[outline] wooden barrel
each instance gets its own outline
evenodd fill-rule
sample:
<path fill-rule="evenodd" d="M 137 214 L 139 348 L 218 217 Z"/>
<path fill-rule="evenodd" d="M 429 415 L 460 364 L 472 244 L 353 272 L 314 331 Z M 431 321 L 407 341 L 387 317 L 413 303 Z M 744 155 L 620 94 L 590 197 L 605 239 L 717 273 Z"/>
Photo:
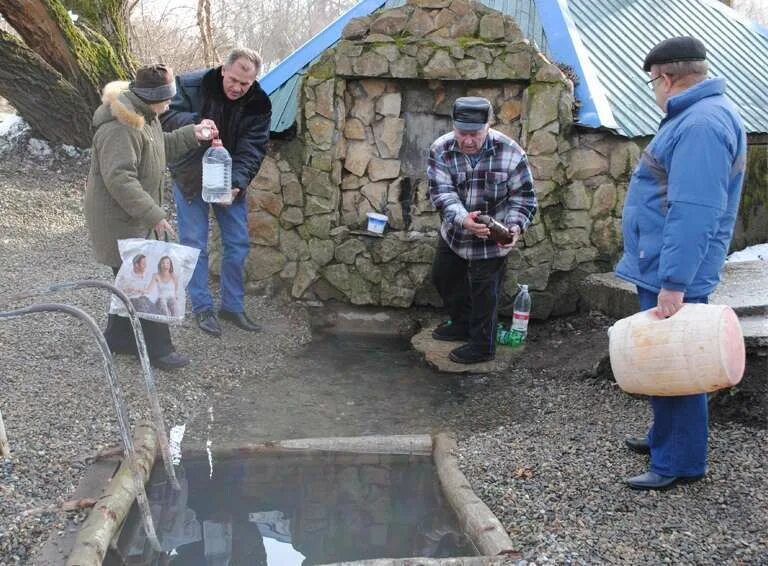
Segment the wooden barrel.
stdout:
<path fill-rule="evenodd" d="M 609 330 L 609 348 L 611 365 L 616 381 L 623 390 L 629 393 L 659 396 L 675 396 L 709 392 L 736 385 L 742 378 L 745 367 L 745 349 L 743 336 L 738 319 L 733 309 L 724 305 L 686 304 L 674 316 L 661 320 L 650 309 L 617 321 Z"/>

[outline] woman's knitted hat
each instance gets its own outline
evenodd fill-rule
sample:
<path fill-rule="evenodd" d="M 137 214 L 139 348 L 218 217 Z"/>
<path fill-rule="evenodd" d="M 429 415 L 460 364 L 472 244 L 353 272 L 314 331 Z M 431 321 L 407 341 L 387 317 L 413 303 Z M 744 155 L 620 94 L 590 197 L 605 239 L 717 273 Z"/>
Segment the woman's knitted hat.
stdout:
<path fill-rule="evenodd" d="M 129 90 L 144 101 L 151 103 L 156 103 L 172 99 L 176 93 L 176 88 L 172 69 L 162 64 L 157 64 L 139 68 L 136 73 L 136 79 L 129 84 Z"/>

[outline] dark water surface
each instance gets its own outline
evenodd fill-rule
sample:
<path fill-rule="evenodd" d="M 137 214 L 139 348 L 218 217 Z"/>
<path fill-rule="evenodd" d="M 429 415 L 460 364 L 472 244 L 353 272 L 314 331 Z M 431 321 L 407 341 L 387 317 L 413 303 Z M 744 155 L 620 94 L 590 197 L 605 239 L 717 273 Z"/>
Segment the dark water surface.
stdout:
<path fill-rule="evenodd" d="M 149 496 L 163 553 L 155 553 L 148 548 L 134 507 L 122 533 L 118 552 L 112 552 L 105 565 L 163 565 L 298 566 L 375 558 L 468 556 L 475 554 L 461 535 L 453 517 L 440 492 L 438 480 L 430 457 L 410 455 L 368 455 L 321 452 L 307 453 L 276 452 L 240 457 L 187 459 L 178 469 L 183 490 L 174 492 L 160 467 L 156 468 L 149 485 Z"/>

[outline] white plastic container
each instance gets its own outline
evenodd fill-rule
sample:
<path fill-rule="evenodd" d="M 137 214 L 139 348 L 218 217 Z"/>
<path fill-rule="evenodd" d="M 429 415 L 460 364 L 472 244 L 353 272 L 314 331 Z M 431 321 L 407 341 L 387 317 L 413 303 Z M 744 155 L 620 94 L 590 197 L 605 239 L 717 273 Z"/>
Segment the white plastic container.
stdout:
<path fill-rule="evenodd" d="M 232 162 L 230 154 L 222 144 L 221 140 L 217 138 L 212 141 L 211 145 L 206 151 L 203 157 L 202 180 L 202 200 L 209 203 L 231 204 L 232 200 L 231 174 Z"/>
<path fill-rule="evenodd" d="M 612 370 L 619 386 L 628 393 L 659 396 L 676 396 L 710 392 L 733 386 L 740 382 L 745 368 L 745 349 L 743 336 L 738 319 L 733 309 L 724 305 L 687 304 L 671 318 L 659 319 L 650 309 L 617 321 L 609 330 L 609 350 Z"/>
<path fill-rule="evenodd" d="M 367 230 L 371 232 L 379 234 L 383 234 L 385 228 L 389 218 L 385 215 L 373 212 L 367 212 L 367 219 L 368 221 L 367 226 Z"/>

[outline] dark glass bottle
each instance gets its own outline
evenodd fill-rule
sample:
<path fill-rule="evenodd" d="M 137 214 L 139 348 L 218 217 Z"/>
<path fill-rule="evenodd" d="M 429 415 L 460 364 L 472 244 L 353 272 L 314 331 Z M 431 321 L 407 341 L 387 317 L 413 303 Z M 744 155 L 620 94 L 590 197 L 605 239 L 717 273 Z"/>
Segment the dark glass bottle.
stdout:
<path fill-rule="evenodd" d="M 477 215 L 476 221 L 489 227 L 490 231 L 490 239 L 501 244 L 510 244 L 514 239 L 514 233 L 508 228 L 490 216 L 488 215 Z"/>

